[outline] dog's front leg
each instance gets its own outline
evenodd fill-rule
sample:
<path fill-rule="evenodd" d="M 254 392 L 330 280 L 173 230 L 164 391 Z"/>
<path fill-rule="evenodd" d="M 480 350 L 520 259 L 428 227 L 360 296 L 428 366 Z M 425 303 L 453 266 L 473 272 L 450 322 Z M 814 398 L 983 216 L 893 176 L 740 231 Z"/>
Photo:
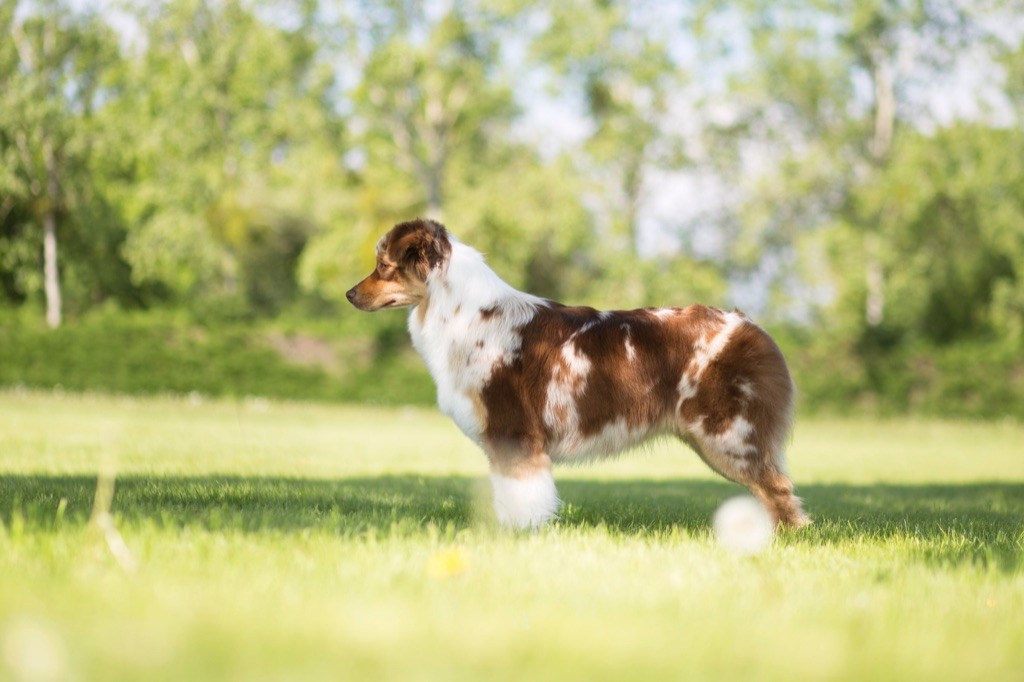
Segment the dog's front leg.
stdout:
<path fill-rule="evenodd" d="M 545 453 L 531 453 L 528 448 L 502 446 L 486 448 L 491 468 L 491 478 L 496 516 L 501 526 L 508 529 L 521 530 L 538 528 L 555 518 L 560 504 L 552 475 L 550 458 Z"/>

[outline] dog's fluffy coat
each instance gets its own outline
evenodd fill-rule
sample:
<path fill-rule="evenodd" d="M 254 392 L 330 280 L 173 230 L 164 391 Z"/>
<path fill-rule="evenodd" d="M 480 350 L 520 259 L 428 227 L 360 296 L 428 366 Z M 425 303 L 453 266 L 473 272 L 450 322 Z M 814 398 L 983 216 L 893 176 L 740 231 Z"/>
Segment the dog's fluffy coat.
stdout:
<path fill-rule="evenodd" d="M 396 225 L 377 245 L 377 269 L 348 292 L 349 301 L 362 310 L 410 306 L 409 327 L 412 339 L 436 383 L 439 407 L 489 456 L 497 517 L 504 526 L 530 529 L 553 519 L 560 504 L 550 470 L 553 463 L 610 455 L 660 434 L 676 435 L 690 445 L 714 471 L 751 489 L 778 523 L 799 527 L 807 522 L 784 467 L 783 448 L 789 429 L 793 400 L 793 384 L 781 351 L 767 334 L 738 311 L 727 312 L 703 306 L 601 312 L 587 307 L 569 307 L 515 290 L 486 265 L 481 254 L 457 240 L 435 221 L 417 220 Z"/>

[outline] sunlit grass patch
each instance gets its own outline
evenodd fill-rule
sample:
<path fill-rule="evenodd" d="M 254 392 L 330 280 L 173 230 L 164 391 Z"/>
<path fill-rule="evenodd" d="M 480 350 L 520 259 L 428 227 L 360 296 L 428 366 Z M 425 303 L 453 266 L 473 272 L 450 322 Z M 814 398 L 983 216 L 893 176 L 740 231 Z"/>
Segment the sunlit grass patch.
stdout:
<path fill-rule="evenodd" d="M 1017 426 L 916 422 L 801 421 L 790 454 L 798 489 L 816 523 L 801 532 L 785 532 L 762 554 L 745 560 L 720 551 L 710 533 L 710 517 L 721 502 L 743 490 L 708 473 L 693 454 L 666 442 L 648 453 L 587 469 L 555 471 L 565 506 L 557 524 L 534 534 L 501 534 L 490 519 L 484 459 L 447 421 L 430 411 L 229 403 L 61 397 L 0 395 L 0 677 L 27 678 L 35 662 L 7 653 L 29 642 L 78 679 L 236 679 L 271 678 L 516 679 L 1015 679 L 1024 664 L 1024 490 L 1019 448 L 1024 430 Z M 110 517 L 138 566 L 128 572 L 90 526 L 99 473 L 107 465 L 117 472 Z"/>

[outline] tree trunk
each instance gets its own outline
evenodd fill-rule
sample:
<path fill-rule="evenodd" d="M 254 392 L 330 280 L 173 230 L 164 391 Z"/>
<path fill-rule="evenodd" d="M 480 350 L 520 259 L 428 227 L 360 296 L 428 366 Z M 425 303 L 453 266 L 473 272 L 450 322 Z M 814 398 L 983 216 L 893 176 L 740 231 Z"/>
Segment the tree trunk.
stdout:
<path fill-rule="evenodd" d="M 427 205 L 427 217 L 443 223 L 444 219 L 443 210 L 443 188 L 442 190 L 444 170 L 440 164 L 431 164 L 426 173 Z"/>
<path fill-rule="evenodd" d="M 43 217 L 44 239 L 44 285 L 46 301 L 46 318 L 48 326 L 52 329 L 58 328 L 62 320 L 62 305 L 58 265 L 57 232 L 57 207 L 59 192 L 57 180 L 55 155 L 51 144 L 48 140 L 44 145 L 44 153 L 47 177 L 47 204 Z"/>
<path fill-rule="evenodd" d="M 880 49 L 873 52 L 874 69 L 875 103 L 875 121 L 873 137 L 869 145 L 869 149 L 876 163 L 882 163 L 890 151 L 893 134 L 895 114 L 895 103 L 894 80 L 892 71 L 884 53 Z"/>
<path fill-rule="evenodd" d="M 644 151 L 642 150 L 628 163 L 623 179 L 625 206 L 625 215 L 626 229 L 630 252 L 635 257 L 639 257 L 639 215 L 642 189 L 643 185 L 643 163 Z"/>
<path fill-rule="evenodd" d="M 884 318 L 884 272 L 881 264 L 880 249 L 880 240 L 876 234 L 869 234 L 868 239 L 866 276 L 867 291 L 865 317 L 868 326 L 876 327 L 881 324 Z"/>
<path fill-rule="evenodd" d="M 875 94 L 875 116 L 873 137 L 869 142 L 868 148 L 876 167 L 881 166 L 885 161 L 891 149 L 895 118 L 895 95 L 893 74 L 885 54 L 879 47 L 872 51 L 873 75 Z M 876 327 L 881 324 L 884 318 L 885 298 L 885 277 L 881 259 L 882 253 L 882 239 L 875 230 L 867 238 L 866 297 L 865 320 L 869 326 Z"/>
<path fill-rule="evenodd" d="M 61 309 L 62 305 L 57 260 L 56 217 L 51 209 L 44 215 L 44 269 L 46 304 L 46 318 L 48 326 L 52 329 L 59 327 L 62 320 Z"/>

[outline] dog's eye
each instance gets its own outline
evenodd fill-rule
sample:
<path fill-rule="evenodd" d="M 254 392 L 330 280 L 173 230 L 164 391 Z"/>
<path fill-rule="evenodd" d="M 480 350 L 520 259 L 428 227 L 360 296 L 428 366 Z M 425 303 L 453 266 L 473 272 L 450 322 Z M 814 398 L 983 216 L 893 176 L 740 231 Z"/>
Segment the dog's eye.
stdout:
<path fill-rule="evenodd" d="M 378 273 L 381 277 L 385 277 L 390 273 L 391 267 L 386 264 L 382 262 L 377 266 Z"/>

